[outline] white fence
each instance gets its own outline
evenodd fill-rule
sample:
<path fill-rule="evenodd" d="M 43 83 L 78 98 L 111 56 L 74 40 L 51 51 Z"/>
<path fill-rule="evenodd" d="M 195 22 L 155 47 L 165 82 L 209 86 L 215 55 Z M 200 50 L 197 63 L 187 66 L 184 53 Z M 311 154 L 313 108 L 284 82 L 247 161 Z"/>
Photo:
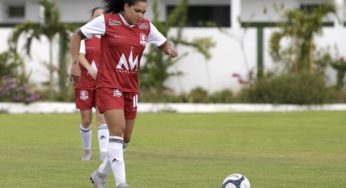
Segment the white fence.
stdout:
<path fill-rule="evenodd" d="M 337 104 L 315 105 L 284 105 L 262 104 L 190 104 L 168 103 L 161 103 L 157 104 L 147 103 L 140 103 L 138 107 L 138 112 L 167 112 L 190 113 L 203 113 L 226 112 L 282 112 L 305 111 L 346 111 L 346 104 Z M 15 114 L 32 113 L 36 114 L 41 113 L 45 114 L 48 113 L 77 113 L 78 111 L 75 107 L 74 103 L 45 102 L 36 102 L 31 104 L 27 105 L 19 103 L 0 103 L 0 112 L 3 113 Z"/>

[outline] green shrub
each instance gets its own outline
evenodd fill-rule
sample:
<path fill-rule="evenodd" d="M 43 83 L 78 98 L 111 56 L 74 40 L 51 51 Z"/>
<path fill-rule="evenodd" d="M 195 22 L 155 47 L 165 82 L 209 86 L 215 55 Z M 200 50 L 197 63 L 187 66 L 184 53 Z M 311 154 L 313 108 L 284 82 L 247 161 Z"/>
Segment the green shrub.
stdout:
<path fill-rule="evenodd" d="M 227 103 L 236 102 L 236 99 L 232 92 L 233 91 L 228 90 L 224 89 L 226 90 L 223 90 L 215 92 L 209 96 L 210 100 L 209 102 L 216 103 Z"/>
<path fill-rule="evenodd" d="M 334 95 L 335 97 L 335 102 L 340 103 L 346 103 L 346 89 L 342 89 L 344 90 L 336 90 Z"/>
<path fill-rule="evenodd" d="M 323 76 L 315 74 L 305 73 L 299 73 L 295 74 L 286 74 L 260 79 L 251 84 L 241 92 L 240 96 L 243 102 L 260 103 L 288 104 L 320 104 L 330 102 L 335 102 L 335 96 L 333 90 L 327 87 Z"/>
<path fill-rule="evenodd" d="M 196 88 L 191 90 L 190 94 L 189 92 L 187 99 L 189 100 L 186 102 L 193 103 L 205 103 L 209 102 L 208 92 L 204 89 L 200 87 L 198 87 Z"/>
<path fill-rule="evenodd" d="M 140 91 L 139 96 L 139 101 L 142 102 L 154 103 L 167 102 L 187 102 L 182 100 L 184 99 L 174 94 L 173 91 L 172 91 L 168 89 L 164 90 L 160 90 L 153 88 L 149 89 L 148 89 Z"/>

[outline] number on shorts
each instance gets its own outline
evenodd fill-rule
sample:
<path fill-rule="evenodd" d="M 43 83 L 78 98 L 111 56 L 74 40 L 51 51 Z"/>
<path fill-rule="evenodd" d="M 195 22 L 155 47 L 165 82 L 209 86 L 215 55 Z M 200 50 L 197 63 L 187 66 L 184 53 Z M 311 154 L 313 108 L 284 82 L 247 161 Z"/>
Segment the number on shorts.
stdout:
<path fill-rule="evenodd" d="M 138 95 L 134 95 L 136 96 L 133 96 L 133 108 L 137 108 L 138 104 Z"/>

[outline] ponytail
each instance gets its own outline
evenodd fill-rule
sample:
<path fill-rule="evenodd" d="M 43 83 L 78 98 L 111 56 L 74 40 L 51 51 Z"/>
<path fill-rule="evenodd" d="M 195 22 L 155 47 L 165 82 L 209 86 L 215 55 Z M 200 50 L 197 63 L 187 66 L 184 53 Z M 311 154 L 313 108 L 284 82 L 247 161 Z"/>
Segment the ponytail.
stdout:
<path fill-rule="evenodd" d="M 119 13 L 123 11 L 124 9 L 124 5 L 127 4 L 130 6 L 131 6 L 140 1 L 143 2 L 147 2 L 147 0 L 103 0 L 105 5 L 105 13 Z"/>

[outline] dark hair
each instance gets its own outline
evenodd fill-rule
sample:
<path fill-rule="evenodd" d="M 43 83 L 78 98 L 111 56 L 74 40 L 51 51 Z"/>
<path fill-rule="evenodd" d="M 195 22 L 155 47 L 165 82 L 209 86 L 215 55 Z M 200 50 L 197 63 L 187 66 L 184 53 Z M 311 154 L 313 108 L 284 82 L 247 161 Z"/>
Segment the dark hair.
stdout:
<path fill-rule="evenodd" d="M 118 13 L 123 11 L 124 7 L 125 4 L 129 4 L 127 5 L 131 6 L 138 2 L 147 2 L 147 0 L 103 0 L 105 5 L 105 13 Z"/>
<path fill-rule="evenodd" d="M 103 9 L 102 7 L 96 7 L 91 10 L 91 16 L 92 16 L 96 13 L 94 12 L 100 9 L 104 10 Z"/>

